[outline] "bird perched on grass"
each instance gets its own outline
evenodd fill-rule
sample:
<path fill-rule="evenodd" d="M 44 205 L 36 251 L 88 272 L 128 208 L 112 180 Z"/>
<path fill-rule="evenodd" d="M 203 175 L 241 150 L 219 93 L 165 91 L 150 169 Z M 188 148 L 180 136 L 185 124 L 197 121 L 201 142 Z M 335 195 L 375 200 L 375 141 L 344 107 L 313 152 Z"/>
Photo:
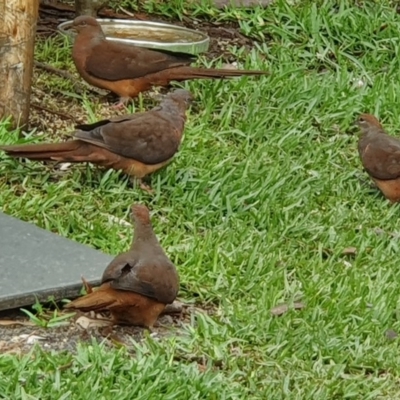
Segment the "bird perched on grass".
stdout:
<path fill-rule="evenodd" d="M 129 99 L 134 98 L 140 93 L 148 90 L 154 86 L 167 86 L 172 81 L 180 81 L 209 78 L 216 79 L 246 75 L 267 75 L 267 71 L 247 70 L 198 68 L 189 66 L 196 58 L 192 55 L 162 50 L 154 50 L 107 40 L 98 21 L 90 16 L 80 16 L 73 21 L 73 29 L 78 32 L 73 46 L 72 57 L 78 72 L 85 81 L 94 86 L 111 91 L 120 96 L 120 101 L 116 107 L 123 106 Z"/>
<path fill-rule="evenodd" d="M 179 277 L 175 266 L 165 253 L 160 244 L 153 230 L 148 209 L 145 205 L 133 205 L 132 210 L 132 218 L 134 225 L 134 237 L 130 250 L 117 256 L 107 267 L 103 274 L 100 288 L 67 304 L 64 308 L 80 310 L 85 312 L 109 310 L 113 318 L 112 324 L 123 324 L 143 326 L 151 329 L 159 316 L 164 310 L 167 304 L 171 304 L 176 298 L 179 288 Z"/>
<path fill-rule="evenodd" d="M 369 114 L 362 114 L 358 119 L 357 123 L 361 130 L 361 134 L 358 144 L 358 149 L 362 164 L 366 171 L 387 199 L 394 203 L 400 201 L 400 139 L 387 134 L 377 118 Z"/>
<path fill-rule="evenodd" d="M 186 120 L 186 111 L 192 99 L 191 93 L 182 89 L 178 89 L 166 95 L 160 105 L 147 112 L 137 113 L 100 121 L 92 124 L 77 126 L 78 130 L 74 134 L 75 139 L 61 143 L 28 144 L 5 146 L 0 146 L 0 150 L 4 151 L 13 158 L 19 157 L 42 161 L 52 161 L 78 163 L 88 162 L 117 170 L 121 170 L 134 178 L 139 180 L 142 188 L 150 192 L 150 188 L 141 181 L 146 176 L 162 168 L 172 160 L 180 145 Z"/>

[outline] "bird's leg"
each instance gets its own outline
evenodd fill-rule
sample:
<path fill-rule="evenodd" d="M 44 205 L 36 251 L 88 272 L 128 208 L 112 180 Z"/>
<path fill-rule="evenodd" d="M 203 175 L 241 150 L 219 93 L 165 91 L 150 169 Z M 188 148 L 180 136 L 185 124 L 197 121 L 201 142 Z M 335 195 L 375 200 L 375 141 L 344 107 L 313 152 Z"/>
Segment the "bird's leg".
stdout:
<path fill-rule="evenodd" d="M 146 329 L 150 332 L 149 333 L 154 335 L 154 334 L 156 335 L 157 334 L 157 330 L 154 327 L 154 325 L 150 325 L 152 326 L 148 326 L 144 329 Z"/>
<path fill-rule="evenodd" d="M 150 185 L 146 184 L 142 179 L 134 177 L 131 178 L 134 187 L 136 187 L 138 184 L 140 188 L 141 189 L 145 191 L 150 194 L 154 194 L 154 190 L 152 189 Z"/>
<path fill-rule="evenodd" d="M 112 109 L 120 110 L 124 108 L 128 108 L 126 106 L 130 99 L 129 97 L 120 97 L 119 101 L 111 106 Z"/>
<path fill-rule="evenodd" d="M 149 185 L 142 181 L 144 180 L 140 180 L 139 182 L 140 188 L 150 194 L 154 194 L 154 190 L 152 189 L 150 185 Z"/>
<path fill-rule="evenodd" d="M 101 333 L 103 337 L 107 337 L 111 335 L 113 332 L 113 325 L 114 325 L 112 322 L 111 324 L 107 326 L 102 328 L 101 331 Z"/>

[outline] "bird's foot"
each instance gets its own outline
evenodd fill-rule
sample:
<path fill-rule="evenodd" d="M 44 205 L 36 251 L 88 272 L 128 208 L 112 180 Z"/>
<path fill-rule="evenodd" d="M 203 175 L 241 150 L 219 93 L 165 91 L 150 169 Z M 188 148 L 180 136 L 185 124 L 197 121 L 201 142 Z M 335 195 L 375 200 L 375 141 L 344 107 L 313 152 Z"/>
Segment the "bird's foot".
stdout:
<path fill-rule="evenodd" d="M 111 106 L 112 109 L 118 110 L 127 109 L 127 105 L 130 100 L 130 98 L 128 97 L 121 97 L 119 101 Z"/>
<path fill-rule="evenodd" d="M 133 185 L 134 189 L 135 188 L 138 186 L 144 191 L 152 195 L 155 191 L 151 188 L 151 186 L 144 182 L 142 179 L 131 176 L 131 181 Z"/>
<path fill-rule="evenodd" d="M 153 193 L 154 195 L 154 190 L 147 184 L 145 183 L 141 180 L 140 179 L 139 185 L 141 189 L 152 195 Z"/>

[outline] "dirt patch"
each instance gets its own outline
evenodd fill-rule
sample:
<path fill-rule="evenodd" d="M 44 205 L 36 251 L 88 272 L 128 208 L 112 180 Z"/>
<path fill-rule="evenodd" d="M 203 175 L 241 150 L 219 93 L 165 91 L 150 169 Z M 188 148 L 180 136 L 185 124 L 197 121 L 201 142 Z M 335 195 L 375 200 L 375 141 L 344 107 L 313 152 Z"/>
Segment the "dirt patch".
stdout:
<path fill-rule="evenodd" d="M 88 123 L 87 111 L 83 108 L 80 100 L 64 95 L 60 90 L 59 94 L 56 87 L 51 93 L 41 85 L 46 75 L 40 68 L 35 67 L 32 81 L 31 106 L 29 123 L 30 129 L 36 128 L 36 136 L 46 135 L 46 139 L 54 137 L 58 140 L 63 139 L 71 139 L 75 124 L 81 124 Z M 89 89 L 87 93 L 92 103 L 97 104 L 96 109 L 96 114 L 99 120 L 111 118 L 125 114 L 127 110 L 117 110 L 110 108 L 115 99 L 113 95 L 101 96 L 95 94 L 91 95 Z M 79 79 L 77 72 L 76 79 Z"/>
<path fill-rule="evenodd" d="M 24 354 L 30 351 L 34 345 L 38 345 L 45 351 L 65 351 L 76 353 L 78 343 L 89 343 L 93 341 L 104 342 L 107 347 L 124 346 L 130 347 L 133 342 L 141 341 L 148 330 L 139 327 L 127 326 L 116 326 L 110 327 L 107 321 L 110 316 L 106 313 L 83 313 L 79 312 L 62 326 L 51 328 L 40 327 L 34 324 L 21 312 L 17 310 L 9 310 L 0 313 L 0 353 Z M 166 337 L 179 335 L 179 330 L 190 325 L 193 314 L 202 313 L 213 315 L 216 311 L 211 307 L 196 307 L 192 305 L 182 305 L 181 312 L 161 316 L 150 334 L 154 340 L 161 340 Z M 85 323 L 91 323 L 90 327 L 85 327 Z"/>

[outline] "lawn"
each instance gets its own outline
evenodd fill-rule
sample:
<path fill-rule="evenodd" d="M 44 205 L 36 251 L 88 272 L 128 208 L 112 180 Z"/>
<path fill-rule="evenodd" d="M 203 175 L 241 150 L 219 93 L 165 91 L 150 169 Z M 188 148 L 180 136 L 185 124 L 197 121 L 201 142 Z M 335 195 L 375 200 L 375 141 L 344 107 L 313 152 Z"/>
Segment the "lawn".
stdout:
<path fill-rule="evenodd" d="M 3 355 L 0 359 L 0 397 L 10 399 L 328 399 L 394 399 L 400 397 L 400 365 L 399 338 L 388 339 L 387 330 L 400 331 L 399 269 L 398 258 L 400 240 L 399 205 L 391 205 L 371 184 L 360 163 L 357 151 L 357 130 L 353 126 L 358 113 L 373 112 L 393 135 L 400 127 L 400 15 L 389 1 L 293 1 L 291 6 L 280 0 L 267 9 L 237 10 L 230 8 L 220 11 L 197 4 L 184 5 L 177 0 L 164 3 L 153 0 L 142 5 L 141 11 L 177 18 L 190 17 L 222 22 L 237 21 L 241 33 L 258 41 L 249 51 L 234 47 L 229 49 L 241 67 L 271 70 L 271 76 L 215 82 L 205 80 L 183 84 L 195 94 L 196 101 L 188 115 L 184 142 L 172 165 L 152 176 L 153 196 L 132 187 L 126 176 L 83 165 L 62 172 L 38 163 L 22 163 L 0 154 L 0 208 L 5 212 L 113 255 L 126 250 L 132 237 L 130 228 L 111 221 L 108 214 L 128 221 L 129 206 L 134 202 L 143 202 L 151 207 L 155 231 L 181 274 L 180 299 L 216 309 L 212 316 L 197 312 L 188 324 L 160 341 L 147 335 L 129 348 L 107 348 L 95 342 L 79 347 L 77 353 L 47 353 L 37 348 L 25 356 Z M 37 42 L 36 59 L 74 72 L 69 48 L 61 48 L 62 38 Z M 97 120 L 109 106 L 89 92 L 74 100 L 89 121 Z M 274 317 L 270 310 L 281 303 L 291 304 L 300 300 L 305 308 Z M 10 144 L 18 141 L 18 132 L 9 132 L 7 121 L 0 124 L 0 142 Z M 136 104 L 136 109 L 148 108 L 155 102 L 144 95 Z M 62 79 L 54 76 L 38 83 L 55 88 Z M 50 136 L 50 140 L 58 140 L 72 130 L 72 126 Z M 32 131 L 28 140 L 38 142 L 47 138 Z M 124 7 L 135 10 L 134 1 L 120 1 Z M 63 79 L 64 90 L 70 94 L 72 87 Z M 200 59 L 199 64 L 211 65 L 211 60 Z"/>

